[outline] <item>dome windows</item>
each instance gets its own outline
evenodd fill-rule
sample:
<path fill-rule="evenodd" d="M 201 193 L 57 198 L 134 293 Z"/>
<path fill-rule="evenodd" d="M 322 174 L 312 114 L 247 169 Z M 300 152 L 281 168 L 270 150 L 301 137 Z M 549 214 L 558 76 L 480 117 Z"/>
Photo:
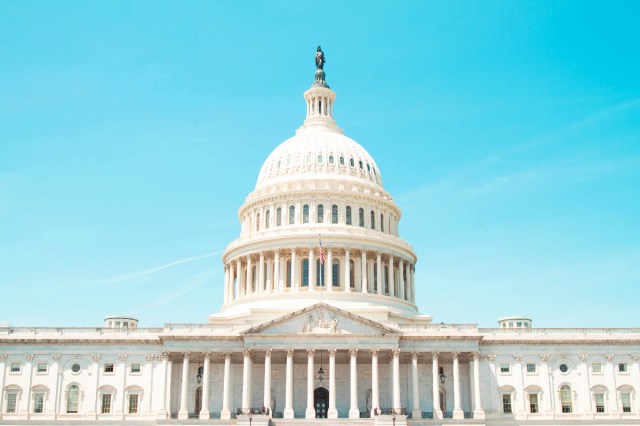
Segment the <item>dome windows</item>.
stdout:
<path fill-rule="evenodd" d="M 281 218 L 282 214 L 282 208 L 280 207 L 278 207 L 276 211 L 276 226 L 281 226 L 282 224 Z"/>
<path fill-rule="evenodd" d="M 259 212 L 256 216 L 256 231 L 260 231 L 260 215 Z"/>
<path fill-rule="evenodd" d="M 345 212 L 346 214 L 346 224 L 348 225 L 352 225 L 352 213 L 351 206 L 346 206 Z"/>
<path fill-rule="evenodd" d="M 306 203 L 303 207 L 303 213 L 302 222 L 305 224 L 309 223 L 309 205 L 307 204 Z"/>
<path fill-rule="evenodd" d="M 293 205 L 292 204 L 289 208 L 289 218 L 288 222 L 290 226 L 291 225 L 295 224 L 295 206 Z"/>
<path fill-rule="evenodd" d="M 270 226 L 270 210 L 266 210 L 265 215 L 265 229 L 268 229 Z"/>
<path fill-rule="evenodd" d="M 361 208 L 359 210 L 359 225 L 360 227 L 364 227 L 365 225 L 365 219 L 364 210 L 365 209 Z"/>
<path fill-rule="evenodd" d="M 344 166 L 345 164 L 345 160 L 343 156 L 342 155 L 339 159 L 339 161 L 340 165 Z"/>
<path fill-rule="evenodd" d="M 324 221 L 324 206 L 321 204 L 320 203 L 317 207 L 317 213 L 316 218 L 317 223 L 323 223 Z"/>
<path fill-rule="evenodd" d="M 318 165 L 319 163 L 320 165 L 323 164 L 323 157 L 322 155 L 318 155 L 317 158 Z"/>
<path fill-rule="evenodd" d="M 329 165 L 330 163 L 331 165 L 334 164 L 334 159 L 333 155 L 330 155 L 328 158 Z"/>
<path fill-rule="evenodd" d="M 371 210 L 370 213 L 370 221 L 371 229 L 375 229 L 375 214 L 374 210 Z"/>
<path fill-rule="evenodd" d="M 337 224 L 338 222 L 338 207 L 335 203 L 333 206 L 332 204 L 332 216 L 331 223 L 333 224 Z"/>
<path fill-rule="evenodd" d="M 359 161 L 359 168 L 362 169 L 363 169 L 363 162 L 361 161 Z"/>
<path fill-rule="evenodd" d="M 355 163 L 353 158 L 350 158 L 350 165 L 352 168 L 355 167 Z"/>

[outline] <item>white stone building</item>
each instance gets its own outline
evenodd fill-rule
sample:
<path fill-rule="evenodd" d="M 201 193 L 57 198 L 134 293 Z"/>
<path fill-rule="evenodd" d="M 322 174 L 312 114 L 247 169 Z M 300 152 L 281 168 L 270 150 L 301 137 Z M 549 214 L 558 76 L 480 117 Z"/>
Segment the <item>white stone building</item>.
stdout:
<path fill-rule="evenodd" d="M 71 423 L 80 420 L 111 425 L 116 422 L 156 423 L 267 424 L 354 424 L 640 424 L 640 329 L 534 329 L 530 317 L 503 317 L 497 328 L 482 329 L 473 324 L 436 324 L 416 307 L 414 272 L 417 258 L 410 245 L 397 234 L 401 211 L 384 189 L 379 167 L 363 147 L 344 135 L 333 119 L 335 93 L 327 86 L 321 62 L 311 88 L 305 92 L 306 119 L 295 135 L 276 148 L 264 162 L 255 187 L 239 210 L 241 236 L 229 245 L 222 258 L 225 267 L 224 306 L 203 324 L 167 324 L 162 328 L 143 328 L 134 317 L 106 317 L 104 328 L 25 328 L 0 325 L 0 423 Z"/>

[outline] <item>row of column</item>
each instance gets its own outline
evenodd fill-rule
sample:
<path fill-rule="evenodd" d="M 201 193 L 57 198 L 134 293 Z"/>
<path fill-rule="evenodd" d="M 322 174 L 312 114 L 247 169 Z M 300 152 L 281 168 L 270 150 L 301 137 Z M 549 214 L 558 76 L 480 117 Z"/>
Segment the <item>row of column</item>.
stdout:
<path fill-rule="evenodd" d="M 242 409 L 251 408 L 253 381 L 252 371 L 254 356 L 252 350 L 243 350 Z M 348 417 L 352 419 L 360 418 L 360 411 L 358 407 L 357 348 L 349 351 L 350 377 L 350 406 Z M 285 396 L 284 418 L 294 418 L 293 399 L 293 363 L 294 349 L 287 349 L 286 353 Z M 307 349 L 307 403 L 305 418 L 315 418 L 314 393 L 315 388 L 314 363 L 315 349 Z M 400 393 L 400 349 L 392 349 L 389 355 L 392 366 L 392 408 L 398 409 L 402 408 Z M 338 418 L 336 404 L 336 349 L 329 349 L 329 404 L 327 418 Z M 231 353 L 225 353 L 221 419 L 230 419 L 231 415 L 230 399 L 231 385 L 230 381 L 231 363 Z M 371 361 L 372 417 L 380 406 L 379 377 L 379 349 L 371 349 Z M 440 401 L 439 353 L 432 352 L 433 416 L 437 419 L 443 419 Z M 464 419 L 461 401 L 459 362 L 459 352 L 453 352 L 453 380 L 454 402 L 453 419 Z M 413 408 L 412 417 L 416 419 L 422 417 L 420 402 L 418 372 L 418 352 L 411 352 Z M 474 418 L 484 418 L 480 395 L 479 354 L 473 354 L 473 372 Z M 189 356 L 187 352 L 183 356 L 182 385 L 180 403 L 179 420 L 188 418 L 187 400 L 188 390 Z M 207 352 L 204 357 L 204 364 L 200 418 L 209 419 L 208 403 L 209 399 L 209 376 L 210 356 Z M 264 372 L 264 392 L 263 407 L 271 407 L 271 362 L 272 350 L 265 350 Z M 163 365 L 166 371 L 166 357 Z"/>
<path fill-rule="evenodd" d="M 307 99 L 307 117 L 318 116 L 325 116 L 332 117 L 333 97 L 327 96 L 309 96 Z"/>
<path fill-rule="evenodd" d="M 290 282 L 292 291 L 316 291 L 318 277 L 316 248 L 311 248 L 306 252 L 309 266 L 307 279 L 308 287 L 302 287 L 302 259 L 298 254 L 299 249 L 292 249 L 289 257 L 281 256 L 280 251 L 275 251 L 274 257 L 267 259 L 264 252 L 259 253 L 254 277 L 253 259 L 251 255 L 228 262 L 225 266 L 225 304 L 246 296 L 277 292 L 283 293 Z M 367 260 L 367 251 L 360 251 L 360 259 L 354 259 L 354 271 L 351 271 L 351 253 L 349 249 L 344 249 L 339 262 L 341 274 L 338 280 L 345 292 L 356 291 L 381 295 L 388 295 L 411 302 L 415 301 L 414 265 L 400 257 L 396 267 L 393 256 L 388 256 L 383 262 L 382 253 L 375 253 L 375 260 Z M 333 248 L 325 248 L 324 265 L 324 276 L 320 278 L 328 292 L 334 291 L 333 260 Z M 354 288 L 350 286 L 353 274 Z M 287 271 L 287 260 L 291 261 Z"/>

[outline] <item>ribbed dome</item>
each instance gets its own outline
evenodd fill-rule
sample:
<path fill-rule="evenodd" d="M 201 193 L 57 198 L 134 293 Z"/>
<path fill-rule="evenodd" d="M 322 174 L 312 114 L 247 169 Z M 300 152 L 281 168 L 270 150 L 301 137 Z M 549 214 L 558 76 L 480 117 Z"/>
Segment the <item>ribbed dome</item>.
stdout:
<path fill-rule="evenodd" d="M 336 178 L 342 180 L 363 180 L 374 185 L 382 187 L 382 182 L 379 171 L 375 162 L 368 152 L 358 143 L 342 134 L 339 129 L 322 126 L 303 126 L 298 131 L 296 135 L 282 143 L 269 155 L 262 167 L 256 185 L 256 189 L 266 186 L 297 180 Z"/>

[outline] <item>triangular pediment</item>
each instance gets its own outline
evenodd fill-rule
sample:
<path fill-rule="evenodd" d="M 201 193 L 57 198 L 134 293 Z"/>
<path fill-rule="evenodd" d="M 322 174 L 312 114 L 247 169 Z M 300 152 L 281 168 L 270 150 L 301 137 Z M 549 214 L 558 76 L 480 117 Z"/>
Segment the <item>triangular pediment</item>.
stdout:
<path fill-rule="evenodd" d="M 355 314 L 324 303 L 318 303 L 284 316 L 253 327 L 243 332 L 243 335 L 331 335 L 335 336 L 344 335 L 377 335 L 400 334 L 397 330 Z"/>

